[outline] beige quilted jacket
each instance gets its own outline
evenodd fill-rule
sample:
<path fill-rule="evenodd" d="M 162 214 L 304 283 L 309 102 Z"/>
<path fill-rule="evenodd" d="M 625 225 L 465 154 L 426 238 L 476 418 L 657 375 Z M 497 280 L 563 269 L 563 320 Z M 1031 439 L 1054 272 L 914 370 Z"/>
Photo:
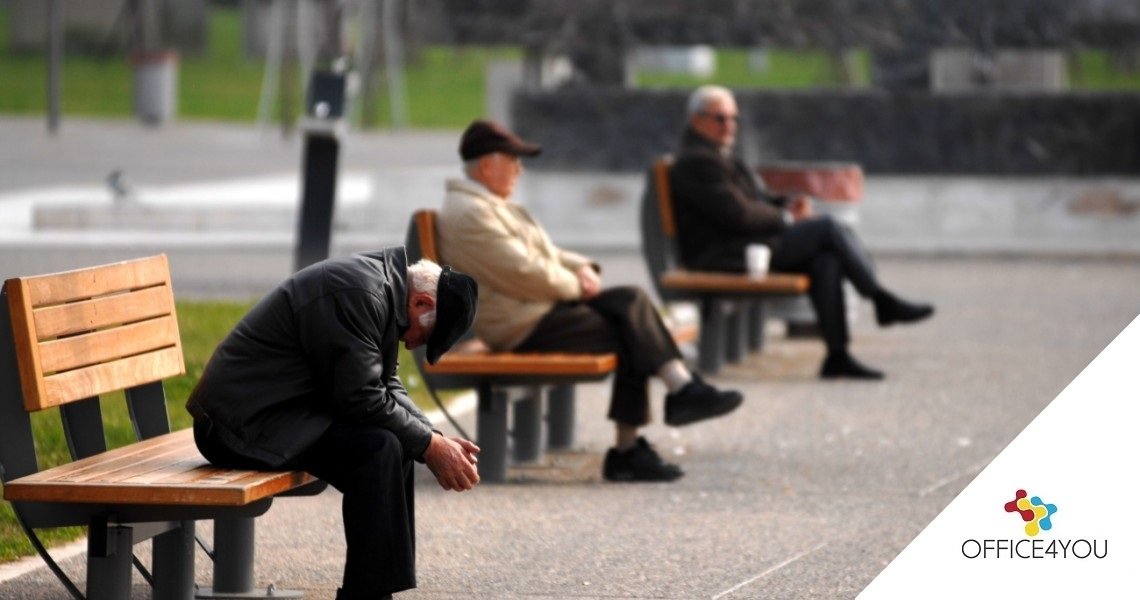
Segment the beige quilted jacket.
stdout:
<path fill-rule="evenodd" d="M 522 342 L 556 301 L 579 299 L 582 293 L 576 272 L 581 266 L 592 264 L 585 256 L 558 248 L 525 208 L 496 196 L 475 180 L 453 179 L 446 183 L 446 194 L 438 220 L 438 240 L 441 263 L 471 275 L 479 282 L 479 304 L 474 327 L 477 336 L 495 350 L 510 349 Z"/>

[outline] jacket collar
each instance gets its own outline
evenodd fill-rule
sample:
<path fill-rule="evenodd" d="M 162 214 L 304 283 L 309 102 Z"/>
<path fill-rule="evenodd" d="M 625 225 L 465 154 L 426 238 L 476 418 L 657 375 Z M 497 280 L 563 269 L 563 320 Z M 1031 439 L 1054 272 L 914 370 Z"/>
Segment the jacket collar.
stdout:
<path fill-rule="evenodd" d="M 687 126 L 682 134 L 681 145 L 683 151 L 697 151 L 710 152 L 727 159 L 731 158 L 732 154 L 731 148 L 726 152 L 720 147 L 702 136 L 691 126 Z"/>
<path fill-rule="evenodd" d="M 409 289 L 407 272 L 408 262 L 405 248 L 401 246 L 396 246 L 377 251 L 360 253 L 365 257 L 381 264 L 387 284 L 391 292 L 393 317 L 401 337 L 410 325 L 410 321 L 407 310 Z"/>
<path fill-rule="evenodd" d="M 446 191 L 464 193 L 483 199 L 490 200 L 496 200 L 502 203 L 509 203 L 509 200 L 501 197 L 492 192 L 479 182 L 468 178 L 463 179 L 457 178 L 453 178 L 446 181 Z"/>

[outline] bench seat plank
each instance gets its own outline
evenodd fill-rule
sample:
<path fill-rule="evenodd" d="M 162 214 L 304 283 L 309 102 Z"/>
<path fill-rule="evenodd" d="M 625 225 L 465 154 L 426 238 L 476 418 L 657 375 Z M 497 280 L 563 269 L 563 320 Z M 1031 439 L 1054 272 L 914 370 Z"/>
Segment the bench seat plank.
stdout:
<path fill-rule="evenodd" d="M 4 499 L 12 501 L 201 506 L 242 506 L 306 484 L 315 479 L 304 472 L 251 471 L 225 469 L 212 466 L 201 455 L 194 444 L 192 430 L 186 429 L 143 441 L 8 482 L 4 487 Z"/>
<path fill-rule="evenodd" d="M 799 294 L 807 292 L 810 280 L 807 276 L 782 273 L 772 273 L 762 278 L 756 278 L 741 274 L 700 271 L 690 271 L 678 269 L 663 272 L 659 280 L 662 286 L 671 289 L 706 292 L 752 294 Z"/>
<path fill-rule="evenodd" d="M 445 355 L 434 365 L 424 362 L 423 367 L 424 373 L 455 375 L 516 375 L 539 376 L 602 376 L 614 370 L 617 364 L 617 356 L 611 353 L 603 354 L 559 353 L 528 353 L 494 352 L 486 350 L 479 350 L 470 352 L 450 353 Z"/>

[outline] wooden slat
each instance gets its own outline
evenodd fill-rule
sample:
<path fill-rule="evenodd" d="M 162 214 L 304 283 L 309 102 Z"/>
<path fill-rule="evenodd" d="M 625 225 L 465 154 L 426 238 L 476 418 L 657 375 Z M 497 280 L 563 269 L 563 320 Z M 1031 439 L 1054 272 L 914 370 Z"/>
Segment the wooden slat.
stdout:
<path fill-rule="evenodd" d="M 671 156 L 664 156 L 656 160 L 654 164 L 654 172 L 656 192 L 660 214 L 663 233 L 666 237 L 671 239 L 676 237 L 676 230 L 669 178 L 669 173 L 673 160 Z"/>
<path fill-rule="evenodd" d="M 194 444 L 191 430 L 183 430 L 147 440 L 6 483 L 4 487 L 4 498 L 9 501 L 90 502 L 123 504 L 218 505 L 239 506 L 307 484 L 314 479 L 307 473 L 292 471 L 254 471 L 223 469 L 210 465 L 200 454 Z M 132 462 L 141 465 L 132 470 L 123 466 Z"/>
<path fill-rule="evenodd" d="M 130 292 L 36 309 L 34 313 L 35 330 L 38 339 L 43 340 L 79 332 L 95 330 L 116 324 L 132 322 L 174 313 L 173 299 L 169 286 L 157 286 Z"/>
<path fill-rule="evenodd" d="M 43 400 L 46 396 L 45 385 L 41 375 L 39 348 L 34 330 L 33 311 L 30 297 L 27 288 L 26 282 L 20 279 L 11 279 L 4 284 L 8 294 L 10 318 L 13 334 L 13 343 L 17 361 L 25 410 L 30 412 L 46 408 Z"/>
<path fill-rule="evenodd" d="M 176 346 L 178 342 L 178 329 L 176 320 L 172 315 L 160 318 L 41 343 L 40 347 L 41 365 L 44 373 L 58 372 L 105 362 L 154 350 Z"/>
<path fill-rule="evenodd" d="M 469 353 L 447 353 L 434 365 L 426 363 L 422 367 L 425 373 L 434 374 L 467 375 L 517 375 L 550 376 L 590 376 L 607 374 L 616 368 L 618 358 L 614 354 L 543 353 L 539 354 L 525 353 L 514 353 L 473 352 Z"/>
<path fill-rule="evenodd" d="M 115 292 L 150 287 L 164 283 L 169 284 L 169 270 L 166 255 L 148 257 L 101 266 L 45 275 L 21 278 L 27 285 L 32 306 L 37 307 L 95 297 Z"/>
<path fill-rule="evenodd" d="M 437 215 L 435 210 L 425 210 L 416 211 L 415 217 L 422 257 L 437 263 L 439 262 L 436 240 L 436 221 Z"/>
<path fill-rule="evenodd" d="M 809 286 L 809 278 L 802 275 L 774 273 L 762 278 L 756 278 L 741 274 L 674 270 L 663 273 L 660 279 L 662 286 L 667 288 L 693 291 L 752 294 L 794 294 L 805 293 Z"/>
<path fill-rule="evenodd" d="M 113 362 L 96 365 L 44 377 L 44 395 L 38 399 L 40 404 L 28 410 L 40 410 L 87 397 L 161 380 L 167 377 L 185 374 L 181 347 L 174 347 L 126 358 Z"/>

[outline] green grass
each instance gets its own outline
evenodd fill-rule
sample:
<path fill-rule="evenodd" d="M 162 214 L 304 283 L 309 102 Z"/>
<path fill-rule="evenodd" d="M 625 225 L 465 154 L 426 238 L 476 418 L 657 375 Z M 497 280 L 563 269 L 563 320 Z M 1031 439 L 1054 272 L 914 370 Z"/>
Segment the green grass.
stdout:
<path fill-rule="evenodd" d="M 264 61 L 247 59 L 242 49 L 240 12 L 234 9 L 212 7 L 207 50 L 201 57 L 185 56 L 180 59 L 178 90 L 178 118 L 185 120 L 213 120 L 251 122 L 256 119 L 264 71 Z M 520 57 L 522 52 L 514 48 L 467 48 L 429 47 L 410 59 L 405 74 L 410 125 L 419 128 L 461 128 L 484 113 L 484 74 L 488 60 Z M 132 115 L 131 95 L 133 70 L 125 56 L 94 57 L 69 54 L 65 57 L 62 78 L 62 110 L 65 116 L 123 118 Z M 7 10 L 0 9 L 0 114 L 42 114 L 46 109 L 47 61 L 42 54 L 13 54 L 8 48 Z M 389 124 L 388 92 L 382 86 L 376 90 L 377 101 L 368 122 L 380 125 Z M 294 65 L 282 78 L 292 77 L 296 89 L 289 88 L 294 105 L 299 105 L 302 93 Z M 280 106 L 275 102 L 272 113 L 277 116 Z"/>
<path fill-rule="evenodd" d="M 1140 90 L 1140 66 L 1135 66 L 1131 69 L 1123 68 L 1114 65 L 1108 53 L 1101 51 L 1083 51 L 1069 61 L 1069 75 L 1070 85 L 1075 89 L 1110 91 L 1135 91 Z"/>
<path fill-rule="evenodd" d="M 656 72 L 642 72 L 637 75 L 636 82 L 638 86 L 650 88 L 691 88 L 704 84 L 717 84 L 736 89 L 755 88 L 771 88 L 794 89 L 840 87 L 864 87 L 870 84 L 870 54 L 864 51 L 852 52 L 849 61 L 851 74 L 845 76 L 842 66 L 823 51 L 768 50 L 767 68 L 761 71 L 753 70 L 749 64 L 749 51 L 745 49 L 721 49 L 716 52 L 715 73 L 707 77 Z"/>
<path fill-rule="evenodd" d="M 242 49 L 242 26 L 240 10 L 215 5 L 211 11 L 207 51 L 201 57 L 185 56 L 180 59 L 178 117 L 184 120 L 213 120 L 250 122 L 256 119 L 265 62 L 246 58 Z M 435 46 L 422 49 L 409 57 L 405 75 L 409 124 L 412 128 L 460 129 L 473 119 L 485 114 L 485 71 L 489 61 L 501 59 L 521 60 L 522 50 L 512 47 L 453 47 Z M 716 73 L 708 78 L 645 71 L 635 76 L 638 87 L 688 89 L 704 83 L 716 83 L 735 88 L 802 89 L 870 86 L 871 76 L 869 51 L 851 51 L 846 70 L 826 52 L 770 49 L 767 70 L 753 71 L 748 64 L 748 50 L 739 48 L 718 48 Z M 64 61 L 62 103 L 63 116 L 130 118 L 133 69 L 125 57 L 93 57 L 69 53 Z M 8 48 L 8 11 L 0 7 L 0 114 L 43 114 L 46 106 L 46 60 L 42 54 L 13 54 Z M 1140 90 L 1140 70 L 1114 67 L 1106 52 L 1082 51 L 1070 57 L 1070 81 L 1074 90 Z M 388 92 L 381 80 L 374 91 L 372 104 L 361 120 L 369 126 L 389 126 Z M 294 107 L 302 96 L 295 66 L 282 75 L 294 84 L 287 88 Z M 273 106 L 275 119 L 281 106 Z"/>
<path fill-rule="evenodd" d="M 172 427 L 178 429 L 189 427 L 192 421 L 183 406 L 215 347 L 251 306 L 252 302 L 177 302 L 177 309 L 187 375 L 166 380 L 164 384 Z M 39 453 L 41 467 L 48 467 L 68 462 L 69 458 L 60 423 L 58 409 L 32 414 L 33 433 Z M 133 434 L 122 393 L 101 397 L 108 447 L 115 448 L 133 441 Z M 0 562 L 10 561 L 34 552 L 15 519 L 10 503 L 0 501 Z M 414 360 L 405 348 L 401 347 L 399 373 L 417 404 L 427 410 L 435 407 L 419 379 Z M 38 532 L 49 545 L 72 540 L 83 534 L 80 528 L 45 529 Z"/>

